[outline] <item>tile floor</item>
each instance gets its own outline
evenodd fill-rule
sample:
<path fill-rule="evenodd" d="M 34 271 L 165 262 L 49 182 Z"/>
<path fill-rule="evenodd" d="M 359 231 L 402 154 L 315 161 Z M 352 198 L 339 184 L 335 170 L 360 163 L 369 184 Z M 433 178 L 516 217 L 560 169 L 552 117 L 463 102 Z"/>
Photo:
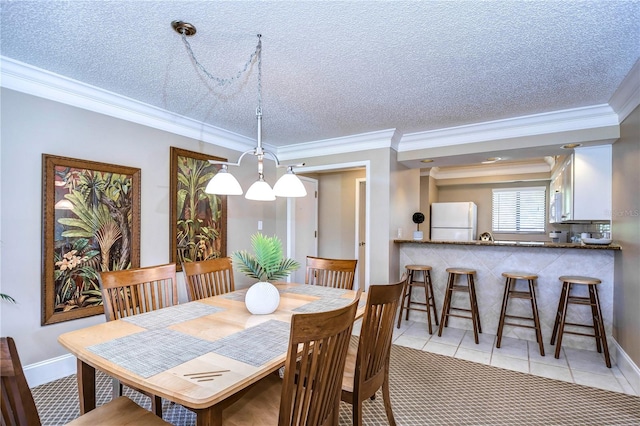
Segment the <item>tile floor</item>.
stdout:
<path fill-rule="evenodd" d="M 399 345 L 430 352 L 544 377 L 632 395 L 639 396 L 631 386 L 615 364 L 611 368 L 607 368 L 602 354 L 592 351 L 567 348 L 563 348 L 559 359 L 554 358 L 555 348 L 545 341 L 545 356 L 540 356 L 539 348 L 536 342 L 503 337 L 500 349 L 495 347 L 496 335 L 480 334 L 479 344 L 475 344 L 472 331 L 448 327 L 443 330 L 442 337 L 437 337 L 437 331 L 430 335 L 424 322 L 403 321 L 400 328 L 394 328 L 393 344 Z M 358 334 L 359 324 L 354 325 L 354 334 Z"/>

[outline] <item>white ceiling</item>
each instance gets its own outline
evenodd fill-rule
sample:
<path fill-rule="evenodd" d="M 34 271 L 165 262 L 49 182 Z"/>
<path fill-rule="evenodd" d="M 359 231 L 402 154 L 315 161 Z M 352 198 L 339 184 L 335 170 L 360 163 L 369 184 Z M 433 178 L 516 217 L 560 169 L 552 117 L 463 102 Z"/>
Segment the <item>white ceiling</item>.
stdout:
<path fill-rule="evenodd" d="M 221 89 L 210 83 L 191 62 L 180 36 L 171 27 L 172 20 L 186 21 L 196 26 L 198 34 L 188 39 L 196 55 L 209 72 L 222 78 L 236 75 L 254 50 L 259 32 L 262 36 L 263 143 L 278 148 L 309 142 L 391 129 L 402 135 L 606 104 L 640 56 L 640 3 L 636 0 L 591 1 L 265 1 L 1 1 L 1 51 L 2 56 L 253 139 L 256 135 L 257 75 L 255 66 L 236 83 Z"/>

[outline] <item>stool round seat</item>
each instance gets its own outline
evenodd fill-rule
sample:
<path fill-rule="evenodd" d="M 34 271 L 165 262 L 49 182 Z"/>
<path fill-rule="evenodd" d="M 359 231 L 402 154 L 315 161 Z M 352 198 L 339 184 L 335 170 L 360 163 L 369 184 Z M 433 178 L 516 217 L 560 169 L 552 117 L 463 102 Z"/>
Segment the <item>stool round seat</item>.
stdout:
<path fill-rule="evenodd" d="M 408 270 L 417 271 L 428 271 L 432 270 L 432 267 L 427 265 L 408 265 L 404 267 Z"/>
<path fill-rule="evenodd" d="M 538 275 L 521 272 L 503 272 L 502 275 L 503 277 L 508 278 L 526 280 L 533 280 L 538 279 Z"/>
<path fill-rule="evenodd" d="M 463 275 L 472 275 L 476 273 L 476 270 L 467 268 L 461 268 L 451 267 L 453 268 L 448 268 L 447 267 L 446 272 L 454 274 Z"/>
<path fill-rule="evenodd" d="M 593 285 L 601 284 L 601 280 L 597 278 L 582 276 L 562 276 L 558 278 L 562 282 L 568 282 L 576 284 Z"/>

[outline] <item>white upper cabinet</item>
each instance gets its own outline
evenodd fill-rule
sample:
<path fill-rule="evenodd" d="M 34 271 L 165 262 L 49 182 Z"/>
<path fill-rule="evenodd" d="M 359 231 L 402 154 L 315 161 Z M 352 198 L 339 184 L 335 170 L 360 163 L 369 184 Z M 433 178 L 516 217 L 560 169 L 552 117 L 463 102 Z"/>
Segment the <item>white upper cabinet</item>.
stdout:
<path fill-rule="evenodd" d="M 557 170 L 551 178 L 550 193 L 550 206 L 549 219 L 550 223 L 559 222 L 586 221 L 611 221 L 612 191 L 612 145 L 607 145 L 577 148 Z"/>

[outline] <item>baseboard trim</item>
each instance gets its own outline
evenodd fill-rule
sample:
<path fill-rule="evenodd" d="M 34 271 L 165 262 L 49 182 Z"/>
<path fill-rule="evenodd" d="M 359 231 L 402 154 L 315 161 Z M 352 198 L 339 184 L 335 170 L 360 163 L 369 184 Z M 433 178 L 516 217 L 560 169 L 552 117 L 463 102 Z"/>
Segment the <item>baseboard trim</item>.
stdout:
<path fill-rule="evenodd" d="M 77 373 L 77 366 L 76 357 L 70 354 L 65 355 L 43 361 L 26 366 L 23 369 L 28 383 L 31 388 Z"/>
<path fill-rule="evenodd" d="M 615 339 L 610 339 L 612 340 L 616 350 L 616 362 L 617 366 L 620 370 L 623 375 L 627 380 L 636 393 L 636 394 L 640 394 L 640 369 L 626 353 L 620 346 Z"/>

